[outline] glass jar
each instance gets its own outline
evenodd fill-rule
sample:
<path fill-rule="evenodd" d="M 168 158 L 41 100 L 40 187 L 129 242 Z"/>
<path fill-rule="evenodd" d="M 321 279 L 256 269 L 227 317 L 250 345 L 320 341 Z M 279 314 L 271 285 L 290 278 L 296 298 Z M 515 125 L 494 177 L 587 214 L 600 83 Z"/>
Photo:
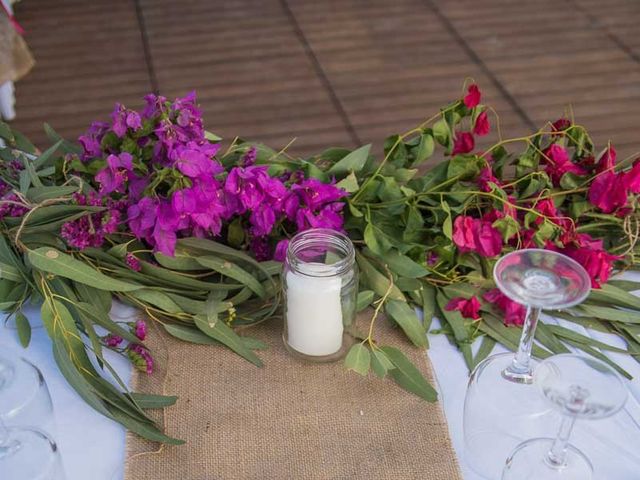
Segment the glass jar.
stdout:
<path fill-rule="evenodd" d="M 284 342 L 288 351 L 296 357 L 318 362 L 337 360 L 344 356 L 353 342 L 352 332 L 355 326 L 356 304 L 358 285 L 358 277 L 353 243 L 344 234 L 330 229 L 311 229 L 299 233 L 292 238 L 288 246 L 282 280 L 284 296 Z"/>

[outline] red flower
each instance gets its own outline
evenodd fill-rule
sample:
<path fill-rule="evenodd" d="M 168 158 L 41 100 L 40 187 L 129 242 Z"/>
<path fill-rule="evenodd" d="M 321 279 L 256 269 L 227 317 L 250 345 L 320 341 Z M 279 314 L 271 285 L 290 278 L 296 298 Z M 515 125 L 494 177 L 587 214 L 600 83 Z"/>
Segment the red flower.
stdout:
<path fill-rule="evenodd" d="M 623 174 L 627 186 L 629 190 L 633 193 L 640 193 L 640 158 L 634 161 L 632 168 Z"/>
<path fill-rule="evenodd" d="M 605 213 L 611 213 L 618 209 L 626 206 L 630 182 L 634 179 L 625 175 L 624 173 L 616 174 L 611 171 L 605 171 L 597 176 L 589 188 L 588 195 L 589 202 Z"/>
<path fill-rule="evenodd" d="M 454 141 L 454 146 L 451 155 L 470 153 L 474 149 L 475 145 L 475 141 L 473 135 L 469 132 L 463 132 L 456 134 Z"/>
<path fill-rule="evenodd" d="M 490 182 L 500 187 L 501 183 L 500 180 L 495 176 L 491 167 L 487 166 L 482 168 L 477 179 L 480 189 L 485 192 L 489 192 L 493 189 L 489 184 Z"/>
<path fill-rule="evenodd" d="M 497 307 L 504 312 L 505 316 L 503 321 L 505 325 L 516 325 L 520 326 L 524 324 L 526 309 L 524 306 L 513 301 L 500 292 L 498 287 L 487 292 L 483 295 L 483 299 L 490 303 L 494 304 Z"/>
<path fill-rule="evenodd" d="M 612 145 L 609 145 L 598 160 L 596 167 L 596 172 L 603 172 L 606 170 L 612 171 L 615 165 L 617 155 L 616 151 Z"/>
<path fill-rule="evenodd" d="M 552 130 L 555 131 L 560 131 L 568 129 L 571 125 L 571 121 L 565 118 L 561 118 L 552 123 Z"/>
<path fill-rule="evenodd" d="M 480 136 L 484 136 L 490 132 L 490 125 L 487 114 L 485 109 L 477 118 L 475 124 L 473 128 L 473 134 Z"/>
<path fill-rule="evenodd" d="M 476 107 L 480 103 L 481 97 L 481 92 L 476 84 L 471 84 L 468 88 L 468 92 L 464 99 L 464 103 L 466 107 L 470 109 Z"/>
<path fill-rule="evenodd" d="M 473 251 L 485 257 L 492 257 L 498 255 L 502 250 L 502 240 L 500 232 L 492 226 L 490 222 L 462 215 L 457 217 L 454 223 L 453 241 L 461 252 Z"/>
<path fill-rule="evenodd" d="M 553 181 L 554 185 L 558 186 L 563 175 L 569 172 L 578 175 L 583 175 L 587 173 L 582 167 L 572 162 L 569 157 L 568 153 L 566 149 L 556 144 L 552 144 L 544 153 L 545 157 L 542 161 L 547 163 L 545 171 Z"/>
<path fill-rule="evenodd" d="M 450 311 L 459 311 L 463 317 L 470 318 L 475 320 L 480 318 L 479 312 L 481 305 L 477 298 L 473 296 L 468 299 L 461 297 L 456 297 L 450 300 L 446 306 L 445 305 L 445 310 Z"/>

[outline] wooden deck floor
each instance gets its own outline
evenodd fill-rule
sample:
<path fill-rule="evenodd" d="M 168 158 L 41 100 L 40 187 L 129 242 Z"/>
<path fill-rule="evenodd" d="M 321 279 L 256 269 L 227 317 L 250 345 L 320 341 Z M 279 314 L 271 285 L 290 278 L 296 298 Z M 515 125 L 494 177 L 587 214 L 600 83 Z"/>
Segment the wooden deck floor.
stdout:
<path fill-rule="evenodd" d="M 334 145 L 380 144 L 386 135 L 407 130 L 460 94 L 463 80 L 470 76 L 481 85 L 486 100 L 497 108 L 506 134 L 522 134 L 558 117 L 571 105 L 577 121 L 589 128 L 598 143 L 611 139 L 624 157 L 640 149 L 640 36 L 636 35 L 640 17 L 640 3 L 636 0 L 399 0 L 30 0 L 17 4 L 16 15 L 24 27 L 37 64 L 32 73 L 17 84 L 17 114 L 14 125 L 37 141 L 44 141 L 41 125 L 46 120 L 66 137 L 77 137 L 93 119 L 107 117 L 116 100 L 133 107 L 140 106 L 144 94 L 154 89 L 171 98 L 196 89 L 208 129 L 227 137 L 239 135 L 281 147 L 296 137 L 293 151 L 303 154 Z"/>

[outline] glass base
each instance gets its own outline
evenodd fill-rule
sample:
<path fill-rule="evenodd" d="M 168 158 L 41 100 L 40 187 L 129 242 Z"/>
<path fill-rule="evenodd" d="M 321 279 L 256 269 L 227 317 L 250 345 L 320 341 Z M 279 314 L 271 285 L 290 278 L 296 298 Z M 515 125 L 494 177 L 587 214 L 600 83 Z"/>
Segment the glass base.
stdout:
<path fill-rule="evenodd" d="M 559 415 L 551 409 L 539 393 L 534 385 L 524 382 L 516 382 L 505 379 L 502 374 L 512 364 L 513 352 L 490 356 L 478 365 L 471 375 L 465 399 L 463 426 L 465 445 L 465 454 L 468 464 L 478 473 L 490 479 L 500 478 L 505 460 L 518 444 L 529 438 L 546 436 L 555 431 L 559 422 Z M 532 366 L 537 365 L 536 361 L 532 360 Z"/>
<path fill-rule="evenodd" d="M 554 440 L 549 438 L 535 438 L 520 444 L 513 452 L 506 461 L 502 475 L 502 480 L 591 480 L 593 475 L 593 467 L 585 455 L 580 450 L 568 444 L 567 460 L 564 465 L 556 466 L 547 460 L 547 455 Z"/>
<path fill-rule="evenodd" d="M 297 350 L 290 345 L 287 340 L 286 332 L 283 332 L 283 341 L 286 351 L 292 356 L 303 361 L 315 363 L 328 363 L 340 360 L 345 357 L 351 347 L 354 343 L 354 338 L 349 333 L 345 332 L 343 334 L 341 347 L 337 351 L 327 355 L 310 355 Z"/>

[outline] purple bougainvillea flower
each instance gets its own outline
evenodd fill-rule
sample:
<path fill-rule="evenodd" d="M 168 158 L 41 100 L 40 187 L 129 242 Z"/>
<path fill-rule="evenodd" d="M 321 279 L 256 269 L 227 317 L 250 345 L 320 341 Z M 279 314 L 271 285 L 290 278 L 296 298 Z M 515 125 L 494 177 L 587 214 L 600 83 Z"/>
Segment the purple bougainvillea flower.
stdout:
<path fill-rule="evenodd" d="M 102 338 L 104 339 L 103 340 L 105 345 L 110 348 L 115 348 L 119 346 L 123 341 L 123 338 L 119 336 L 113 334 L 109 334 Z"/>
<path fill-rule="evenodd" d="M 265 236 L 270 234 L 276 221 L 276 211 L 268 204 L 262 204 L 252 209 L 250 217 L 251 229 L 252 234 L 256 236 Z"/>
<path fill-rule="evenodd" d="M 220 164 L 211 158 L 217 153 L 219 146 L 203 148 L 195 142 L 190 142 L 186 145 L 181 145 L 177 146 L 171 151 L 170 156 L 174 166 L 182 173 L 187 176 L 192 178 L 201 177 L 210 177 L 221 173 L 223 170 Z"/>
<path fill-rule="evenodd" d="M 450 311 L 459 311 L 463 317 L 472 319 L 476 320 L 480 318 L 480 314 L 479 312 L 481 305 L 478 299 L 474 295 L 468 299 L 461 297 L 456 297 L 451 299 L 445 307 L 445 310 Z"/>
<path fill-rule="evenodd" d="M 618 209 L 626 206 L 628 197 L 628 178 L 622 173 L 613 173 L 613 171 L 604 171 L 598 175 L 589 187 L 588 196 L 589 202 L 605 213 L 612 213 Z"/>
<path fill-rule="evenodd" d="M 122 104 L 116 103 L 115 107 L 111 115 L 112 120 L 111 127 L 112 131 L 120 138 L 126 135 L 128 127 L 135 131 L 140 129 L 142 126 L 140 117 L 138 113 L 134 111 L 126 109 Z"/>
<path fill-rule="evenodd" d="M 284 262 L 286 255 L 289 243 L 289 239 L 283 239 L 278 242 L 276 246 L 274 255 L 274 259 L 281 262 Z"/>
<path fill-rule="evenodd" d="M 83 153 L 81 155 L 81 159 L 85 161 L 102 156 L 101 141 L 104 135 L 109 128 L 109 124 L 102 122 L 93 122 L 85 134 L 80 136 L 78 140 L 83 149 Z"/>
<path fill-rule="evenodd" d="M 157 201 L 149 197 L 143 197 L 138 203 L 130 205 L 127 210 L 128 224 L 131 231 L 137 238 L 143 238 L 148 239 L 156 222 L 158 203 Z"/>
<path fill-rule="evenodd" d="M 259 261 L 265 261 L 271 259 L 271 253 L 268 241 L 266 237 L 254 237 L 251 241 L 249 247 L 255 258 Z"/>
<path fill-rule="evenodd" d="M 133 326 L 133 331 L 134 335 L 140 340 L 143 341 L 146 339 L 147 333 L 147 326 L 145 321 L 140 319 L 138 319 Z"/>

